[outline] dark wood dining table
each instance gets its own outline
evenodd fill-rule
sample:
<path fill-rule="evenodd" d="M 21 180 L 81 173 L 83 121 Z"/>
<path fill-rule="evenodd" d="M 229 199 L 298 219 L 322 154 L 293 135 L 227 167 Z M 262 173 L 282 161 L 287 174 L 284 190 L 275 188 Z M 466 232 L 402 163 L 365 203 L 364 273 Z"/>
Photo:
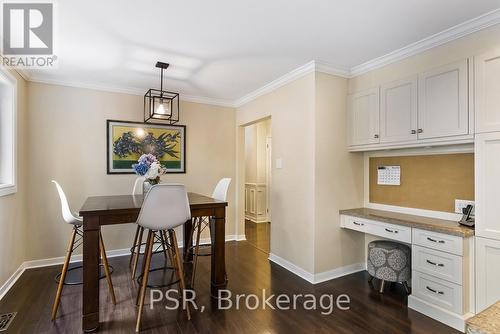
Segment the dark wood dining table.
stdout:
<path fill-rule="evenodd" d="M 132 223 L 136 221 L 143 202 L 143 195 L 118 195 L 116 196 L 96 196 L 87 198 L 79 213 L 83 220 L 83 302 L 82 327 L 85 332 L 97 331 L 99 327 L 99 265 L 100 261 L 99 246 L 99 238 L 101 226 Z M 214 218 L 210 229 L 212 244 L 211 255 L 211 295 L 216 298 L 219 290 L 225 288 L 227 284 L 225 265 L 225 214 L 227 202 L 221 201 L 202 195 L 194 193 L 188 193 L 192 217 L 204 217 L 209 216 Z M 190 235 L 192 228 L 192 221 L 184 223 L 184 251 L 189 245 L 186 236 Z"/>

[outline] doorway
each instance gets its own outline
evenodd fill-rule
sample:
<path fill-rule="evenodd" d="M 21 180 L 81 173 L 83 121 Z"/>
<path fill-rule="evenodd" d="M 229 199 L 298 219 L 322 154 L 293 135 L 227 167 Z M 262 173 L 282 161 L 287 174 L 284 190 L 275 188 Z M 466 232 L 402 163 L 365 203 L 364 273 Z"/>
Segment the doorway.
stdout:
<path fill-rule="evenodd" d="M 272 170 L 271 166 L 272 148 L 271 119 L 269 118 L 246 126 L 244 127 L 245 157 L 244 194 L 245 234 L 246 240 L 255 247 L 267 253 L 270 251 L 271 198 Z"/>

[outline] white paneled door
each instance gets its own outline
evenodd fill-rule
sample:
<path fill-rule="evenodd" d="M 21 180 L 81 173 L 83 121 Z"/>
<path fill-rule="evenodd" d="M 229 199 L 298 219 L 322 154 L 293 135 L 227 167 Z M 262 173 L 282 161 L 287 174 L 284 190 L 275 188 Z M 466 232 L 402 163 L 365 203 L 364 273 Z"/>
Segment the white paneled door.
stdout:
<path fill-rule="evenodd" d="M 468 89 L 468 60 L 466 59 L 421 74 L 419 75 L 418 126 L 417 130 L 419 139 L 425 139 L 466 135 L 469 133 Z"/>
<path fill-rule="evenodd" d="M 490 132 L 495 131 L 500 131 L 500 49 L 485 53 L 474 58 L 475 68 L 475 101 L 476 123 L 476 133 Z"/>
<path fill-rule="evenodd" d="M 495 132 L 476 135 L 475 142 L 475 234 L 476 236 L 500 240 L 500 217 L 499 213 L 500 187 L 500 132 Z"/>
<path fill-rule="evenodd" d="M 380 142 L 383 143 L 417 141 L 417 77 L 413 78 L 394 82 L 381 86 L 381 93 L 380 122 Z"/>
<path fill-rule="evenodd" d="M 351 145 L 356 145 L 375 144 L 380 142 L 379 137 L 379 88 L 374 88 L 353 94 L 348 97 L 348 125 L 350 137 L 349 140 Z"/>
<path fill-rule="evenodd" d="M 500 241 L 477 237 L 475 238 L 476 246 L 476 313 L 480 312 L 494 303 L 500 300 Z"/>

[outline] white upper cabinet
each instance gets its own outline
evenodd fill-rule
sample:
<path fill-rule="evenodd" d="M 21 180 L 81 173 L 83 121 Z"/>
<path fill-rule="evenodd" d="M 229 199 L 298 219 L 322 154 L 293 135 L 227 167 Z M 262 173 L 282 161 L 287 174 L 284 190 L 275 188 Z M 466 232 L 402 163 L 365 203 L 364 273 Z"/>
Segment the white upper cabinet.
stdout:
<path fill-rule="evenodd" d="M 417 77 L 390 83 L 381 86 L 380 128 L 380 143 L 386 143 L 417 141 Z"/>
<path fill-rule="evenodd" d="M 353 94 L 348 97 L 348 114 L 349 140 L 351 145 L 362 145 L 379 143 L 379 88 L 374 88 Z"/>
<path fill-rule="evenodd" d="M 476 133 L 480 133 L 496 131 L 500 131 L 500 49 L 499 49 L 474 57 L 475 69 L 475 102 L 476 124 Z"/>
<path fill-rule="evenodd" d="M 498 213 L 500 194 L 500 131 L 495 133 L 476 134 L 475 143 L 475 235 L 481 237 L 500 240 L 500 217 Z"/>
<path fill-rule="evenodd" d="M 467 135 L 469 131 L 468 88 L 468 60 L 466 59 L 420 74 L 419 78 L 418 121 L 418 139 L 425 139 Z"/>

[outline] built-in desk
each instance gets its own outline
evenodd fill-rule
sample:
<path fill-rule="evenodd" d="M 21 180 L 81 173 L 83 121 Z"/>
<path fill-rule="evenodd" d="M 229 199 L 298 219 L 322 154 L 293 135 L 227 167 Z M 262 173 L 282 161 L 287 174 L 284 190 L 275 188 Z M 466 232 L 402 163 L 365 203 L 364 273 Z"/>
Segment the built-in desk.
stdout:
<path fill-rule="evenodd" d="M 460 225 L 456 222 L 386 211 L 363 208 L 341 210 L 341 227 L 408 244 L 412 246 L 412 292 L 408 299 L 408 307 L 418 311 L 461 331 L 465 332 L 465 321 L 474 315 L 474 269 L 473 243 L 474 229 Z"/>

